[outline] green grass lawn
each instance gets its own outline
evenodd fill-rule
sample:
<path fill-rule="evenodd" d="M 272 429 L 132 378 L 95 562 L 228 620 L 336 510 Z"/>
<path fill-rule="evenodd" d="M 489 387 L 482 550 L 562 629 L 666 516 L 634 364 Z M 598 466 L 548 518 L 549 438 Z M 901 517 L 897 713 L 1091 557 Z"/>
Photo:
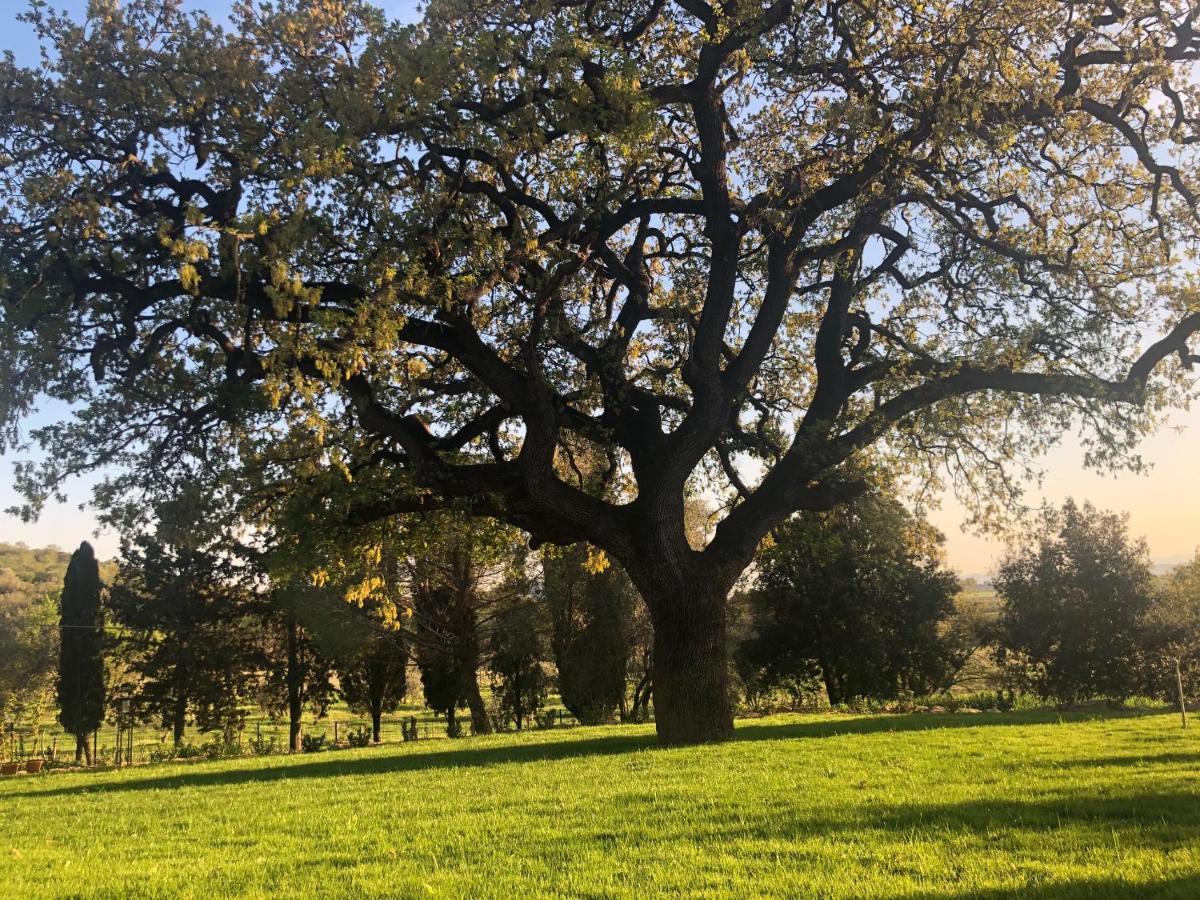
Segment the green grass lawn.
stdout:
<path fill-rule="evenodd" d="M 143 767 L 115 772 L 11 777 L 0 783 L 0 894 L 7 897 L 74 896 L 640 896 L 699 892 L 739 896 L 1200 897 L 1200 734 L 1182 731 L 1172 715 L 1126 713 L 1103 716 L 1020 713 L 1003 715 L 785 716 L 740 723 L 734 743 L 689 749 L 657 750 L 649 726 L 567 729 L 320 754 Z"/>

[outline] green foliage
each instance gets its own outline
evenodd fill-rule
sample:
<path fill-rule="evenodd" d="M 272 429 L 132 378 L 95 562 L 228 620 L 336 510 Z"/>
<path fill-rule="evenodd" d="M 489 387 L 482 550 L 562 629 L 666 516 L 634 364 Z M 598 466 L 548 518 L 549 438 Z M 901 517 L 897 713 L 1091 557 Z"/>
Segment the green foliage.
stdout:
<path fill-rule="evenodd" d="M 1176 663 L 1179 667 L 1186 698 L 1195 698 L 1200 690 L 1200 552 L 1193 560 L 1171 572 L 1155 592 L 1145 625 L 1146 663 L 1146 688 L 1156 697 L 1174 700 L 1178 695 Z"/>
<path fill-rule="evenodd" d="M 128 662 L 129 687 L 141 716 L 156 719 L 172 731 L 176 743 L 182 742 L 188 718 L 193 718 L 201 731 L 220 730 L 230 735 L 245 722 L 245 706 L 251 698 L 266 661 L 263 656 L 264 603 L 245 582 L 246 574 L 229 552 L 229 543 L 215 544 L 202 540 L 196 509 L 187 512 L 175 507 L 160 507 L 157 532 L 140 534 L 124 543 L 119 577 L 109 596 L 110 614 L 121 635 L 119 649 Z"/>
<path fill-rule="evenodd" d="M 8 544 L 0 543 L 0 571 L 10 570 L 17 581 L 28 585 L 34 593 L 41 592 L 57 593 L 60 588 L 70 560 L 70 554 L 55 547 L 45 548 L 31 548 L 23 544 Z"/>
<path fill-rule="evenodd" d="M 941 535 L 910 513 L 896 500 L 881 493 L 871 493 L 828 513 L 802 513 L 778 529 L 759 559 L 759 578 L 751 597 L 755 634 L 742 646 L 738 659 L 746 681 L 758 686 L 793 678 L 798 686 L 814 675 L 822 679 L 831 705 L 861 697 L 889 699 L 904 693 L 927 693 L 947 683 L 962 661 L 944 638 L 943 625 L 952 615 L 958 586 L 956 576 L 941 568 Z"/>
<path fill-rule="evenodd" d="M 51 710 L 55 691 L 55 675 L 59 653 L 58 606 L 70 555 L 56 548 L 30 548 L 23 544 L 0 544 L 0 719 L 37 731 Z M 115 570 L 113 563 L 99 563 L 102 581 L 110 582 Z"/>
<path fill-rule="evenodd" d="M 370 715 L 377 737 L 380 718 L 385 713 L 395 711 L 403 700 L 407 689 L 408 641 L 404 633 L 398 629 L 383 630 L 381 625 L 380 630 L 364 641 L 356 654 L 344 657 L 336 663 L 340 694 L 352 711 Z"/>
<path fill-rule="evenodd" d="M 102 655 L 104 644 L 99 568 L 91 545 L 84 541 L 71 558 L 66 574 L 60 602 L 60 651 L 56 694 L 59 708 L 58 720 L 64 729 L 83 743 L 100 724 L 104 715 L 105 693 L 105 675 Z"/>
<path fill-rule="evenodd" d="M 21 580 L 11 568 L 0 569 L 0 696 L 0 717 L 6 722 L 36 726 L 41 720 L 53 697 L 55 664 L 58 656 L 57 635 L 57 602 L 49 587 Z"/>
<path fill-rule="evenodd" d="M 625 702 L 627 671 L 633 654 L 635 605 L 641 602 L 626 573 L 618 566 L 610 564 L 598 572 L 589 569 L 588 563 L 594 552 L 591 548 L 576 546 L 560 552 L 544 552 L 542 556 L 542 595 L 551 631 L 550 643 L 557 672 L 558 691 L 565 707 L 583 724 L 600 724 L 611 720 Z"/>
<path fill-rule="evenodd" d="M 308 753 L 322 752 L 325 748 L 326 735 L 322 733 L 318 735 L 304 734 L 301 740 L 301 748 L 303 752 Z"/>
<path fill-rule="evenodd" d="M 45 453 L 16 472 L 25 515 L 33 515 L 69 474 L 112 466 L 97 499 L 124 510 L 213 468 L 271 495 L 296 495 L 341 523 L 444 508 L 494 517 L 551 544 L 593 543 L 622 564 L 661 624 L 706 618 L 659 634 L 660 657 L 707 698 L 702 734 L 686 735 L 684 705 L 701 702 L 660 673 L 658 720 L 668 741 L 729 735 L 723 604 L 764 537 L 795 511 L 824 509 L 856 494 L 864 456 L 888 472 L 936 482 L 948 466 L 960 496 L 981 520 L 1004 517 L 1018 476 L 1065 431 L 1082 433 L 1089 465 L 1137 468 L 1136 441 L 1193 394 L 1200 309 L 1195 18 L 1187 3 L 1003 0 L 992 2 L 767 3 L 430 1 L 416 26 L 397 25 L 362 0 L 239 1 L 227 28 L 173 0 L 92 2 L 86 27 L 35 4 L 27 18 L 46 49 L 41 66 L 0 65 L 0 440 L 25 452 L 22 423 L 43 395 L 74 405 L 73 418 L 32 430 Z M 689 547 L 684 501 L 701 481 L 723 510 L 702 553 Z M 605 485 L 570 475 L 580 445 L 606 464 Z"/>
<path fill-rule="evenodd" d="M 1067 705 L 1096 695 L 1117 701 L 1136 693 L 1144 670 L 1144 651 L 1147 641 L 1147 616 L 1153 602 L 1154 586 L 1147 544 L 1129 537 L 1125 518 L 1068 500 L 1060 510 L 1047 508 L 1026 543 L 1003 560 L 995 584 L 1001 600 L 999 659 L 1017 685 Z"/>
<path fill-rule="evenodd" d="M 542 634 L 543 626 L 538 605 L 529 597 L 518 597 L 504 602 L 496 613 L 491 628 L 488 644 L 488 662 L 499 721 L 520 731 L 527 722 L 534 719 L 546 700 L 550 682 L 543 667 L 545 649 Z"/>
<path fill-rule="evenodd" d="M 462 732 L 456 710 L 466 706 L 470 711 L 473 732 L 484 733 L 491 729 L 490 720 L 479 689 L 478 672 L 481 667 L 484 637 L 481 619 L 492 616 L 498 601 L 506 599 L 506 587 L 521 581 L 526 551 L 518 533 L 488 522 L 442 512 L 414 525 L 406 542 L 408 578 L 412 599 L 412 630 L 415 663 L 419 669 L 426 705 L 446 716 L 448 734 L 455 737 Z"/>
<path fill-rule="evenodd" d="M 334 662 L 322 650 L 308 629 L 301 624 L 302 617 L 311 613 L 314 593 L 297 585 L 276 592 L 271 601 L 276 611 L 264 632 L 264 652 L 266 663 L 259 697 L 261 705 L 275 715 L 286 714 L 293 728 L 297 728 L 306 708 L 314 718 L 323 718 L 336 695 Z M 328 602 L 328 596 L 315 602 Z"/>

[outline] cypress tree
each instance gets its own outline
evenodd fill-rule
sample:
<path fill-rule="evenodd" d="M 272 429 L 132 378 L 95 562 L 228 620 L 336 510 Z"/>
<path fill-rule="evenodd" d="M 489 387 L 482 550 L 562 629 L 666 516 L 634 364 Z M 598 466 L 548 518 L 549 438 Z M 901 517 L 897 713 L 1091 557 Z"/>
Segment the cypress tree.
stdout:
<path fill-rule="evenodd" d="M 100 602 L 101 586 L 98 564 L 92 547 L 86 540 L 72 556 L 66 574 L 60 604 L 60 651 L 57 696 L 59 707 L 59 721 L 65 731 L 76 736 L 76 763 L 86 756 L 89 766 L 93 760 L 88 738 L 102 722 L 105 697 L 105 682 L 102 652 L 103 644 L 102 615 Z"/>

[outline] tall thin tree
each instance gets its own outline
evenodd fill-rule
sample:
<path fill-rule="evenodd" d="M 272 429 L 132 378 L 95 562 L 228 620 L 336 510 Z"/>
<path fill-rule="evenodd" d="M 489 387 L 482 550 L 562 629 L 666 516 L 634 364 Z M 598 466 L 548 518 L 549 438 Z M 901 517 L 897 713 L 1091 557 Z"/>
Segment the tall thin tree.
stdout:
<path fill-rule="evenodd" d="M 104 717 L 105 681 L 103 658 L 103 622 L 101 606 L 101 583 L 98 564 L 92 546 L 85 540 L 72 557 L 65 577 L 60 606 L 60 651 L 57 696 L 60 709 L 59 722 L 65 730 L 76 737 L 76 763 L 85 758 L 91 765 L 93 757 L 89 737 L 99 726 Z"/>

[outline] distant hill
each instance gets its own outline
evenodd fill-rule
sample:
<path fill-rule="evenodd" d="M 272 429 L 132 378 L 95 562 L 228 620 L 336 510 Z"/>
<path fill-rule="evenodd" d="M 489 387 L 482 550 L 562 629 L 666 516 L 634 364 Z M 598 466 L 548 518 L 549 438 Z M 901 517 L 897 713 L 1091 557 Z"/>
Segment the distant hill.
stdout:
<path fill-rule="evenodd" d="M 1159 576 L 1169 575 L 1181 566 L 1191 561 L 1193 557 L 1179 554 L 1161 557 L 1153 561 L 1151 567 L 1152 574 Z M 963 592 L 968 593 L 976 591 L 991 592 L 993 588 L 991 581 L 993 575 L 980 573 L 960 574 L 960 578 L 963 583 Z"/>
<path fill-rule="evenodd" d="M 22 582 L 47 591 L 61 586 L 71 555 L 57 547 L 41 548 L 31 548 L 23 544 L 12 544 L 0 543 L 0 570 L 8 569 Z"/>
<path fill-rule="evenodd" d="M 31 548 L 22 543 L 12 544 L 0 543 L 0 573 L 10 572 L 9 580 L 13 580 L 39 594 L 60 591 L 70 559 L 71 553 L 57 547 Z M 105 583 L 111 583 L 116 567 L 114 561 L 101 561 L 100 566 L 101 576 Z"/>

